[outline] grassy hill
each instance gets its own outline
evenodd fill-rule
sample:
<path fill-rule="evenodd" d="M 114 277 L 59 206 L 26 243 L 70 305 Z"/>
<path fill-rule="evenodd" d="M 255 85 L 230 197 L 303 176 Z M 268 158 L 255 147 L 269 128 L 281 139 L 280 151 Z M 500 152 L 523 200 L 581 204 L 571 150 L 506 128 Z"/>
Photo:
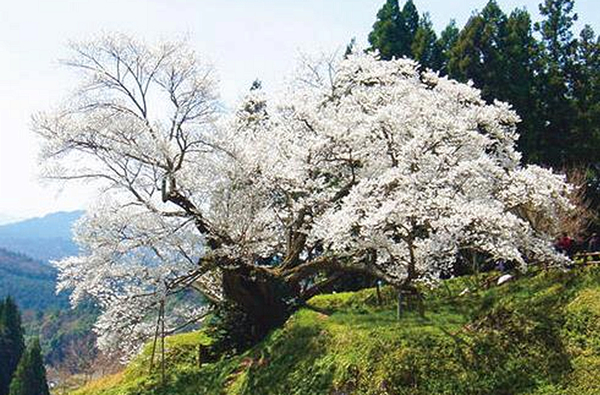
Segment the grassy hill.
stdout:
<path fill-rule="evenodd" d="M 170 337 L 167 342 L 166 385 L 162 386 L 158 368 L 150 375 L 150 351 L 149 347 L 120 373 L 89 384 L 73 395 L 184 394 L 296 394 L 381 394 L 528 394 L 533 395 L 568 394 L 585 395 L 600 394 L 600 268 L 587 268 L 567 272 L 533 273 L 501 286 L 489 286 L 490 277 L 471 277 L 447 281 L 440 288 L 426 293 L 426 313 L 424 319 L 415 313 L 407 313 L 398 321 L 395 316 L 393 292 L 384 289 L 384 304 L 379 306 L 374 290 L 318 296 L 260 344 L 240 355 L 223 356 L 215 362 L 203 362 L 198 350 L 210 349 L 212 340 L 202 331 Z M 461 291 L 467 287 L 472 291 L 460 297 Z"/>

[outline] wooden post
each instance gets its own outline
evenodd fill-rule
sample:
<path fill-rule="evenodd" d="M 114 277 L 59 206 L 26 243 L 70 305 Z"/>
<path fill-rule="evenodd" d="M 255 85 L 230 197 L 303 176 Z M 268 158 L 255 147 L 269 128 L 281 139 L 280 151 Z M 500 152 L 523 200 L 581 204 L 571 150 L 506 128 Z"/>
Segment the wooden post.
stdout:
<path fill-rule="evenodd" d="M 422 294 L 417 291 L 419 290 L 416 291 L 416 295 L 418 306 L 418 308 L 419 314 L 421 318 L 425 318 L 425 311 L 424 300 Z"/>
<path fill-rule="evenodd" d="M 397 320 L 400 320 L 402 313 L 402 303 L 403 299 L 401 289 L 398 289 L 397 292 Z"/>
<path fill-rule="evenodd" d="M 202 367 L 201 366 L 206 357 L 206 350 L 204 346 L 200 344 L 198 346 L 197 361 L 198 367 Z"/>
<path fill-rule="evenodd" d="M 161 301 L 161 309 L 162 313 L 161 322 L 161 350 L 162 354 L 161 359 L 161 380 L 163 388 L 164 388 L 165 382 L 165 312 L 164 301 L 165 300 Z"/>
<path fill-rule="evenodd" d="M 163 306 L 162 301 L 160 305 L 159 304 L 159 309 L 157 317 L 156 326 L 153 342 L 152 352 L 151 356 L 150 373 L 153 371 L 154 367 L 155 355 L 158 338 L 159 334 L 161 318 L 163 313 Z"/>

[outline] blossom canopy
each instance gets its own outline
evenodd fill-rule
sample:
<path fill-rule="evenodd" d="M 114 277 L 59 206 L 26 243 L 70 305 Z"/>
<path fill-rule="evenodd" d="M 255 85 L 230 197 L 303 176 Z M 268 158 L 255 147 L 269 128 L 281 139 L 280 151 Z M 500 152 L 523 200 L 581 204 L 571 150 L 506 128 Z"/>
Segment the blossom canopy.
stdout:
<path fill-rule="evenodd" d="M 151 333 L 149 313 L 166 296 L 192 286 L 214 304 L 232 300 L 267 326 L 280 322 L 290 300 L 304 300 L 321 291 L 337 277 L 331 273 L 366 273 L 402 287 L 417 279 L 437 279 L 465 255 L 513 261 L 523 268 L 534 262 L 561 264 L 567 259 L 552 249 L 551 236 L 557 230 L 559 214 L 570 209 L 567 183 L 548 169 L 520 164 L 520 154 L 515 150 L 517 115 L 506 102 L 485 103 L 475 87 L 443 78 L 408 59 L 381 61 L 375 54 L 356 52 L 343 59 L 306 61 L 282 96 L 268 99 L 261 89 L 252 89 L 233 114 L 220 115 L 211 68 L 200 63 L 184 44 L 162 44 L 152 48 L 125 36 L 110 36 L 94 42 L 74 45 L 75 58 L 67 63 L 84 72 L 83 87 L 60 110 L 36 117 L 35 129 L 44 139 L 43 159 L 50 178 L 100 181 L 104 191 L 77 228 L 77 240 L 82 247 L 80 256 L 58 261 L 60 289 L 72 289 L 74 303 L 86 296 L 96 299 L 104 311 L 97 328 L 107 349 L 124 337 L 138 340 Z M 273 297 L 271 283 L 285 284 L 286 297 L 278 299 Z M 271 320 L 268 315 L 280 312 L 279 319 Z"/>

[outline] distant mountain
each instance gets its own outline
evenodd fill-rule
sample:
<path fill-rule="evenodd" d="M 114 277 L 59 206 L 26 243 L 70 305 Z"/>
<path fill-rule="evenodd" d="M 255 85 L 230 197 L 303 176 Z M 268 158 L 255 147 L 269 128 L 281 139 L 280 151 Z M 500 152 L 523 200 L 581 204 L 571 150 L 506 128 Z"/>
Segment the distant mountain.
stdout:
<path fill-rule="evenodd" d="M 60 259 L 64 257 L 77 254 L 78 248 L 72 239 L 72 227 L 75 221 L 83 215 L 83 211 L 73 211 L 71 212 L 59 212 L 50 214 L 40 218 L 34 218 L 18 222 L 0 226 L 0 247 L 12 251 L 24 254 L 46 263 L 51 260 Z"/>
<path fill-rule="evenodd" d="M 0 213 L 0 225 L 2 225 L 19 221 L 21 219 L 17 217 L 15 217 L 11 215 Z"/>
<path fill-rule="evenodd" d="M 39 261 L 34 260 L 24 255 L 8 251 L 4 249 L 0 248 L 0 298 L 10 295 L 15 299 L 22 310 L 27 310 L 32 309 L 36 310 L 63 309 L 68 307 L 68 296 L 63 294 L 59 296 L 55 295 L 56 277 L 56 270 L 52 267 Z"/>

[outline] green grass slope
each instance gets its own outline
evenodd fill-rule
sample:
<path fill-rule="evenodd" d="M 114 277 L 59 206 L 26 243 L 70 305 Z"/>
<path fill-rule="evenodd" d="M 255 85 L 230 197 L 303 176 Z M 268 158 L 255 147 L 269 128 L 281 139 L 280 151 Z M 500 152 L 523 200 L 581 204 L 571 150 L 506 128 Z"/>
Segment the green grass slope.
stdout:
<path fill-rule="evenodd" d="M 585 395 L 600 394 L 600 268 L 588 268 L 575 271 L 532 274 L 502 286 L 485 287 L 486 278 L 463 278 L 445 282 L 441 287 L 426 293 L 426 313 L 424 318 L 408 312 L 398 321 L 395 316 L 394 299 L 390 290 L 384 290 L 384 304 L 379 306 L 373 290 L 316 297 L 309 302 L 311 308 L 301 309 L 283 326 L 255 347 L 241 355 L 223 357 L 215 362 L 204 364 L 198 350 L 209 348 L 212 340 L 201 331 L 172 337 L 167 340 L 166 381 L 163 386 L 158 368 L 150 375 L 150 351 L 149 347 L 121 373 L 96 381 L 77 391 L 75 395 L 192 394 L 314 395 L 373 394 L 528 394 L 533 395 L 568 394 Z M 464 287 L 472 289 L 471 293 L 459 296 Z"/>

